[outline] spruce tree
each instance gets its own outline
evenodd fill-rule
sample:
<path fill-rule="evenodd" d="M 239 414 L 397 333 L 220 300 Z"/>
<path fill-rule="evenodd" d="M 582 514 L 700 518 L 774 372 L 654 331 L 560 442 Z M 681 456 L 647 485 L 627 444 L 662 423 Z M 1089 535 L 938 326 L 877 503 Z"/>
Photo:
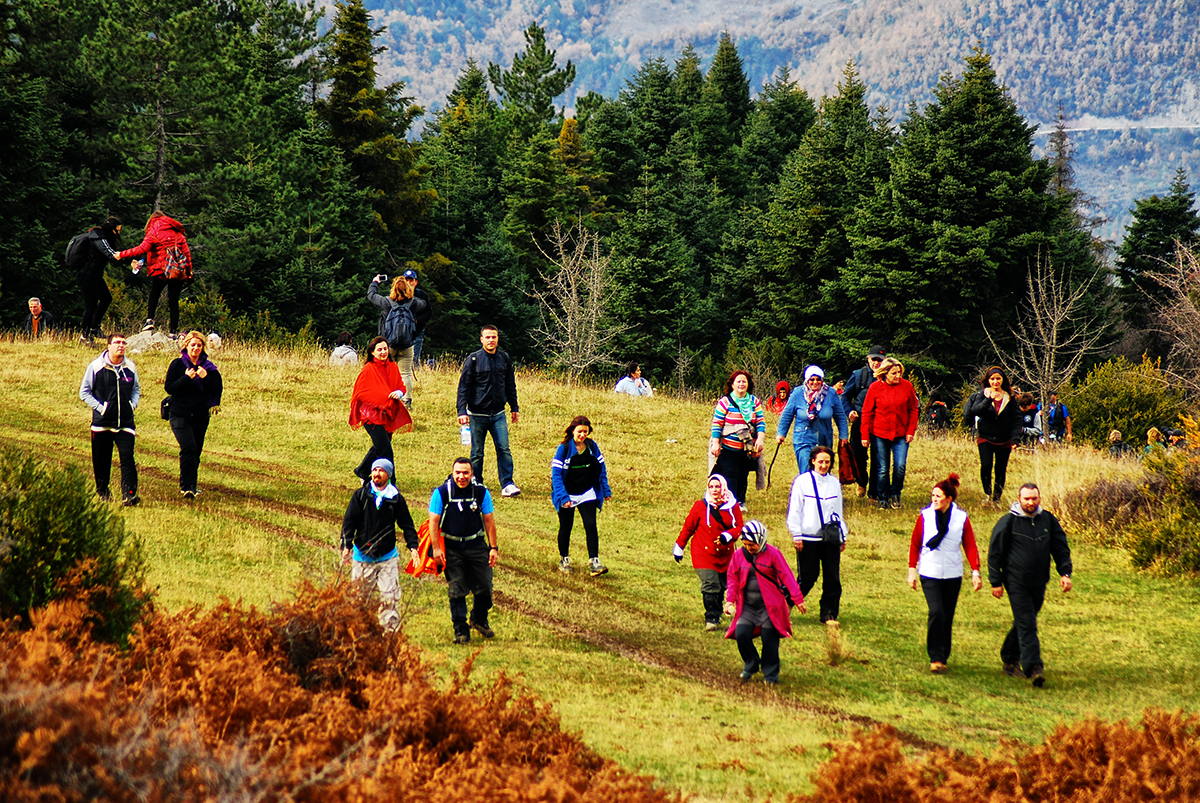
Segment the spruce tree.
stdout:
<path fill-rule="evenodd" d="M 533 22 L 524 32 L 526 46 L 524 51 L 514 54 L 511 69 L 505 70 L 493 63 L 489 63 L 488 75 L 502 105 L 505 115 L 518 137 L 526 141 L 554 119 L 556 112 L 553 100 L 565 93 L 573 82 L 576 74 L 576 68 L 569 59 L 564 67 L 558 69 L 555 51 L 547 49 L 545 29 Z"/>
<path fill-rule="evenodd" d="M 666 166 L 666 155 L 674 135 L 679 130 L 681 119 L 681 108 L 673 86 L 671 73 L 663 59 L 655 58 L 644 63 L 634 78 L 621 93 L 621 99 L 629 110 L 631 121 L 630 131 L 632 143 L 641 164 L 649 164 L 660 170 Z"/>
<path fill-rule="evenodd" d="M 778 72 L 776 80 L 766 82 L 743 131 L 740 146 L 737 152 L 737 171 L 745 178 L 752 203 L 766 204 L 765 194 L 768 188 L 776 182 L 785 160 L 799 145 L 806 132 L 817 118 L 816 107 L 805 91 L 791 80 L 789 69 L 785 66 Z"/>
<path fill-rule="evenodd" d="M 966 59 L 966 70 L 960 79 L 945 75 L 934 92 L 935 100 L 922 111 L 911 110 L 892 155 L 890 180 L 860 205 L 849 233 L 854 255 L 837 282 L 849 322 L 875 341 L 885 342 L 892 351 L 913 356 L 935 379 L 987 360 L 984 331 L 1005 332 L 1026 290 L 1026 274 L 1048 241 L 1054 212 L 1047 190 L 1051 173 L 1048 163 L 1032 159 L 1032 127 L 1021 117 L 1013 100 L 998 83 L 988 54 L 977 48 Z"/>
<path fill-rule="evenodd" d="M 427 212 L 436 200 L 436 191 L 424 185 L 429 168 L 421 159 L 419 148 L 405 140 L 410 127 L 424 110 L 402 94 L 405 87 L 402 81 L 377 88 L 374 38 L 384 30 L 372 30 L 370 16 L 361 0 L 339 0 L 335 5 L 332 39 L 327 58 L 331 84 L 328 98 L 318 105 L 328 123 L 333 139 L 351 164 L 357 182 L 370 193 L 376 214 L 374 234 L 381 241 L 391 229 L 407 227 Z"/>
<path fill-rule="evenodd" d="M 725 31 L 720 36 L 717 49 L 705 81 L 706 88 L 719 97 L 727 112 L 734 139 L 740 138 L 740 133 L 754 105 L 750 97 L 749 82 L 744 72 L 742 60 L 729 33 Z"/>

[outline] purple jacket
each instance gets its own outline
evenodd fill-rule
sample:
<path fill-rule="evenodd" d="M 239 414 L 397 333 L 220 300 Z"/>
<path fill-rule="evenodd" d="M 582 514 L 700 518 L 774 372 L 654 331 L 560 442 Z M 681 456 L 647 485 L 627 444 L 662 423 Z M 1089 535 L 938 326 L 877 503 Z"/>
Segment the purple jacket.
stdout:
<path fill-rule="evenodd" d="M 767 543 L 754 557 L 759 573 L 759 587 L 771 622 L 782 637 L 790 637 L 792 632 L 789 607 L 775 580 L 782 582 L 791 595 L 793 601 L 798 605 L 804 600 L 789 564 L 778 549 Z M 751 572 L 756 571 L 750 565 L 747 552 L 742 548 L 735 551 L 730 561 L 727 576 L 727 600 L 736 604 L 736 610 L 724 638 L 733 638 L 738 620 L 742 614 L 744 588 Z"/>

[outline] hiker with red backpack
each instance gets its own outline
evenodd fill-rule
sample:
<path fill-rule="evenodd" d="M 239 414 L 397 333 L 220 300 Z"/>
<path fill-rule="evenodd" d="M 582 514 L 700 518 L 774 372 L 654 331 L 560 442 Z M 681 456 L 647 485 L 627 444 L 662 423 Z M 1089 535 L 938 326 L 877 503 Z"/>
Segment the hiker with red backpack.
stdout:
<path fill-rule="evenodd" d="M 167 288 L 169 313 L 169 332 L 174 336 L 179 332 L 179 299 L 184 286 L 193 279 L 192 257 L 183 224 L 156 210 L 150 216 L 146 224 L 144 239 L 139 245 L 119 252 L 115 258 L 120 259 L 143 257 L 147 276 L 152 280 L 148 303 L 148 316 L 142 331 L 153 331 L 156 311 L 163 289 Z M 136 260 L 132 268 L 135 273 L 140 269 L 141 265 Z"/>

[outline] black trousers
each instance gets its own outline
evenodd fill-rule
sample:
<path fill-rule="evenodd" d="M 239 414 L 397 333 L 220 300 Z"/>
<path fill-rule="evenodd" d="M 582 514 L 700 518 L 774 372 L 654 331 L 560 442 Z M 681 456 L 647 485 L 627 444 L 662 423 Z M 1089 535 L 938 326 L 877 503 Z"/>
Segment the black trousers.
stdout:
<path fill-rule="evenodd" d="M 927 652 L 931 663 L 936 662 L 946 663 L 951 653 L 953 621 L 962 583 L 962 577 L 943 579 L 932 578 L 921 576 L 920 581 L 928 605 L 927 638 Z"/>
<path fill-rule="evenodd" d="M 110 482 L 113 446 L 116 446 L 120 461 L 123 497 L 128 498 L 137 494 L 138 478 L 134 457 L 135 436 L 129 432 L 92 431 L 92 460 L 97 492 L 103 498 L 110 498 L 109 486 Z"/>
<path fill-rule="evenodd" d="M 877 480 L 873 469 L 875 462 L 873 455 L 875 448 L 872 443 L 869 448 L 861 445 L 862 437 L 860 419 L 856 419 L 850 426 L 850 446 L 855 465 L 855 471 L 859 486 L 867 488 L 867 496 L 871 499 L 877 499 Z M 862 483 L 865 477 L 867 484 Z"/>
<path fill-rule="evenodd" d="M 469 541 L 462 542 L 445 539 L 446 559 L 444 574 L 447 581 L 451 619 L 455 634 L 469 635 L 468 613 L 466 599 L 468 593 L 473 594 L 473 603 L 470 613 L 470 621 L 483 626 L 488 625 L 488 614 L 492 606 L 493 569 L 488 565 L 489 548 L 486 536 L 482 535 Z"/>
<path fill-rule="evenodd" d="M 747 479 L 749 473 L 754 467 L 755 461 L 747 457 L 745 451 L 722 447 L 713 469 L 714 473 L 720 474 L 726 479 L 730 491 L 740 503 L 745 504 L 748 484 Z"/>
<path fill-rule="evenodd" d="M 358 467 L 354 470 L 354 474 L 364 481 L 369 480 L 372 463 L 379 458 L 386 458 L 394 463 L 394 456 L 392 446 L 392 437 L 382 425 L 364 423 L 364 429 L 371 438 L 372 443 Z"/>
<path fill-rule="evenodd" d="M 796 555 L 798 579 L 802 594 L 807 600 L 809 592 L 815 585 L 818 577 L 822 577 L 822 592 L 819 609 L 821 622 L 838 619 L 842 589 L 840 578 L 840 544 L 828 544 L 823 542 L 803 541 L 803 547 Z"/>
<path fill-rule="evenodd" d="M 779 650 L 780 635 L 772 626 L 761 626 L 762 653 L 761 658 L 754 645 L 754 624 L 740 619 L 735 628 L 735 638 L 740 655 L 744 663 L 743 672 L 751 676 L 761 668 L 765 682 L 778 682 L 780 666 Z"/>
<path fill-rule="evenodd" d="M 169 421 L 172 432 L 180 446 L 180 491 L 196 491 L 198 470 L 203 449 L 206 432 L 210 422 L 210 414 L 206 412 L 179 416 L 171 415 Z"/>
<path fill-rule="evenodd" d="M 1006 481 L 1007 467 L 1012 450 L 1012 446 L 999 446 L 986 441 L 978 444 L 980 458 L 980 471 L 981 481 L 985 494 L 997 501 L 1001 498 Z M 993 486 L 993 462 L 995 480 Z"/>
<path fill-rule="evenodd" d="M 1043 667 L 1040 651 L 1040 642 L 1037 630 L 1037 616 L 1044 602 L 1046 586 L 1045 582 L 1026 585 L 1010 580 L 1005 583 L 1014 622 L 1012 627 L 1006 636 L 1000 650 L 1001 660 L 1005 663 L 1019 663 L 1028 678 L 1034 670 Z"/>
<path fill-rule="evenodd" d="M 160 277 L 151 277 L 151 284 L 148 303 L 148 318 L 154 319 L 163 288 L 167 288 L 169 313 L 169 332 L 178 332 L 179 318 L 179 298 L 185 282 L 181 280 L 170 280 Z"/>
<path fill-rule="evenodd" d="M 598 558 L 598 534 L 596 520 L 598 503 L 594 501 L 588 501 L 570 507 L 558 509 L 559 528 L 558 533 L 558 546 L 561 557 L 569 556 L 570 538 L 573 527 L 574 513 L 578 512 L 584 526 L 587 550 L 589 558 Z"/>
<path fill-rule="evenodd" d="M 81 274 L 77 276 L 78 283 L 84 302 L 84 309 L 81 327 L 83 335 L 97 336 L 100 334 L 101 323 L 112 301 L 112 297 L 102 272 L 91 274 Z"/>

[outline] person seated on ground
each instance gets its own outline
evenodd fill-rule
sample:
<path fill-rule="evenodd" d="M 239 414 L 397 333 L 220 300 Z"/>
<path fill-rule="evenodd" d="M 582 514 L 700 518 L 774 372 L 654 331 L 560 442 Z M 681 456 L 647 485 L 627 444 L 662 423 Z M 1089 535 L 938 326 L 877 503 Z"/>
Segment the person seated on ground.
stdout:
<path fill-rule="evenodd" d="M 1178 429 L 1170 429 L 1165 432 L 1167 441 L 1166 447 L 1169 451 L 1178 448 L 1186 448 L 1188 444 L 1184 432 Z"/>
<path fill-rule="evenodd" d="M 222 338 L 216 331 L 212 331 L 208 335 L 206 339 L 209 351 L 215 351 L 221 348 L 222 344 Z"/>
<path fill-rule="evenodd" d="M 1015 397 L 1017 402 L 1022 420 L 1021 446 L 1033 446 L 1039 442 L 1043 435 L 1041 412 L 1037 408 L 1032 393 L 1021 393 Z"/>
<path fill-rule="evenodd" d="M 1113 458 L 1118 459 L 1125 458 L 1133 455 L 1135 451 L 1133 446 L 1123 441 L 1121 432 L 1114 429 L 1108 434 L 1108 441 L 1110 445 L 1108 451 L 1108 455 Z"/>
<path fill-rule="evenodd" d="M 775 393 L 766 403 L 766 410 L 777 415 L 783 412 L 787 404 L 791 391 L 790 383 L 786 380 L 780 380 L 775 387 Z"/>
<path fill-rule="evenodd" d="M 1138 459 L 1142 460 L 1154 453 L 1165 453 L 1165 448 L 1161 431 L 1157 427 L 1153 427 L 1148 430 L 1146 435 L 1147 443 Z"/>
<path fill-rule="evenodd" d="M 40 298 L 34 297 L 28 300 L 29 315 L 27 315 L 24 327 L 24 333 L 27 337 L 35 339 L 42 334 L 50 332 L 55 328 L 55 320 L 53 315 L 44 309 Z"/>
<path fill-rule="evenodd" d="M 641 366 L 635 362 L 628 363 L 622 376 L 614 388 L 614 393 L 621 393 L 633 396 L 653 396 L 653 391 L 648 381 L 642 377 Z"/>
<path fill-rule="evenodd" d="M 358 357 L 356 352 L 353 347 L 350 334 L 346 331 L 341 331 L 338 336 L 335 347 L 330 356 L 329 364 L 336 366 L 349 365 L 356 366 L 358 363 Z"/>
<path fill-rule="evenodd" d="M 951 423 L 949 410 L 939 391 L 934 391 L 930 393 L 927 419 L 931 432 L 936 433 L 944 432 L 949 429 Z"/>

